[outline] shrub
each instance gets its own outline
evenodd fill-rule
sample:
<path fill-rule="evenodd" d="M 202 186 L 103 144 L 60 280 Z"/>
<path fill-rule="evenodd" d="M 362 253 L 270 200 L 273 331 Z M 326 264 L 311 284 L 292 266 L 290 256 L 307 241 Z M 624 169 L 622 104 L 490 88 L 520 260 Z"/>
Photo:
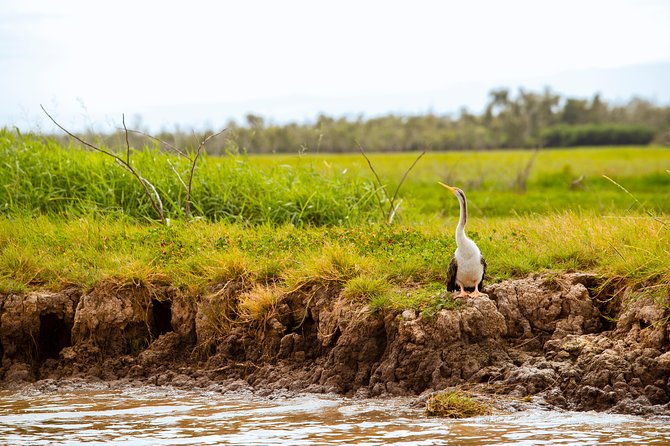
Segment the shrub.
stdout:
<path fill-rule="evenodd" d="M 647 145 L 653 140 L 655 133 L 652 129 L 645 126 L 637 125 L 613 124 L 606 125 L 591 124 L 587 125 L 563 125 L 551 127 L 544 129 L 541 133 L 541 139 L 546 147 L 588 146 L 611 145 Z"/>

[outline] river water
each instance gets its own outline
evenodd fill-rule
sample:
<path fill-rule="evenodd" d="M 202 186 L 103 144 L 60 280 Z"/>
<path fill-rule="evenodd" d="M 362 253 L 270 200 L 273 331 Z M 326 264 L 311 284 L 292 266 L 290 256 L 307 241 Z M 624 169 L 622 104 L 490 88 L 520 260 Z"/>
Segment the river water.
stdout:
<path fill-rule="evenodd" d="M 250 393 L 231 394 L 203 391 L 189 391 L 148 387 L 116 389 L 32 391 L 0 391 L 0 444 L 23 445 L 212 445 L 216 444 L 255 445 L 285 444 L 290 445 L 320 445 L 343 444 L 372 445 L 480 445 L 485 444 L 508 445 L 541 445 L 670 444 L 670 419 L 651 419 L 613 414 L 546 411 L 540 409 L 461 420 L 448 420 L 425 417 L 421 409 L 412 409 L 408 399 L 348 399 L 334 396 L 302 395 L 287 397 L 257 397 Z"/>

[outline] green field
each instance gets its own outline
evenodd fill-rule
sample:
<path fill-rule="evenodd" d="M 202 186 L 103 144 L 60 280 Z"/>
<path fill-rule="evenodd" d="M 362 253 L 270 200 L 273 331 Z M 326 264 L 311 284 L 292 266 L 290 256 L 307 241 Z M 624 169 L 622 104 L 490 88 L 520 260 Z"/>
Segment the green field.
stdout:
<path fill-rule="evenodd" d="M 553 149 L 540 151 L 533 160 L 533 151 L 432 152 L 425 155 L 410 172 L 399 195 L 411 202 L 403 208 L 410 212 L 427 215 L 439 213 L 453 205 L 457 209 L 456 200 L 436 185 L 437 181 L 459 186 L 467 192 L 474 216 L 504 216 L 524 214 L 546 214 L 558 211 L 586 211 L 600 214 L 625 212 L 642 209 L 662 213 L 670 213 L 670 149 L 659 147 Z M 340 172 L 371 177 L 367 163 L 361 154 L 324 155 L 261 155 L 250 158 L 251 163 L 263 168 L 284 164 L 290 166 L 303 166 L 323 172 Z M 396 154 L 368 154 L 374 168 L 390 190 L 394 190 L 403 173 L 417 157 L 416 153 Z M 602 175 L 607 176 L 634 194 L 634 200 Z M 530 166 L 524 188 L 520 183 L 530 162 Z M 583 176 L 582 181 L 573 188 L 571 183 Z"/>
<path fill-rule="evenodd" d="M 399 192 L 400 212 L 407 223 L 418 222 L 445 212 L 451 215 L 457 208 L 456 200 L 437 185 L 438 181 L 459 186 L 467 192 L 473 217 L 484 217 L 547 214 L 565 211 L 602 215 L 635 212 L 670 213 L 670 149 L 658 147 L 632 148 L 589 148 L 540 151 L 534 159 L 531 151 L 504 151 L 427 153 L 409 174 Z M 379 187 L 362 155 L 297 155 L 276 155 L 203 157 L 198 164 L 192 187 L 194 215 L 213 221 L 307 225 L 342 225 L 367 223 L 381 218 L 375 193 Z M 0 131 L 0 179 L 4 186 L 0 191 L 0 211 L 6 215 L 29 214 L 71 216 L 102 214 L 107 216 L 122 214 L 141 220 L 158 218 L 140 184 L 110 157 L 103 154 L 62 147 L 47 140 Z M 131 164 L 156 187 L 169 218 L 176 219 L 184 217 L 185 191 L 167 161 L 185 178 L 191 165 L 183 158 L 149 149 L 131 152 Z M 372 164 L 391 197 L 397 184 L 416 157 L 415 153 L 369 154 Z M 602 176 L 607 176 L 631 193 L 627 193 Z M 581 178 L 576 186 L 570 185 Z"/>
<path fill-rule="evenodd" d="M 139 183 L 106 155 L 67 147 L 35 137 L 5 131 L 0 134 L 0 292 L 21 292 L 33 289 L 60 289 L 73 284 L 89 288 L 103 279 L 135 284 L 169 283 L 194 296 L 205 292 L 211 285 L 229 280 L 243 280 L 250 299 L 270 300 L 265 305 L 252 302 L 244 308 L 255 314 L 288 292 L 313 285 L 340 287 L 347 298 L 368 301 L 372 309 L 413 307 L 426 310 L 451 304 L 439 298 L 454 247 L 453 232 L 458 216 L 458 201 L 437 184 L 437 180 L 454 184 L 467 191 L 471 210 L 467 231 L 479 245 L 488 261 L 489 282 L 534 272 L 591 271 L 667 299 L 670 288 L 670 218 L 670 150 L 658 147 L 549 150 L 539 152 L 527 170 L 532 151 L 427 153 L 410 172 L 398 195 L 400 217 L 390 226 L 384 222 L 388 205 L 362 155 L 300 155 L 203 157 L 193 182 L 193 222 L 184 216 L 185 190 L 168 164 L 168 158 L 184 177 L 190 168 L 186 160 L 151 149 L 131 152 L 131 164 L 158 189 L 170 224 L 162 225 Z M 417 154 L 369 154 L 371 162 L 390 195 Z M 575 187 L 570 184 L 583 176 Z"/>

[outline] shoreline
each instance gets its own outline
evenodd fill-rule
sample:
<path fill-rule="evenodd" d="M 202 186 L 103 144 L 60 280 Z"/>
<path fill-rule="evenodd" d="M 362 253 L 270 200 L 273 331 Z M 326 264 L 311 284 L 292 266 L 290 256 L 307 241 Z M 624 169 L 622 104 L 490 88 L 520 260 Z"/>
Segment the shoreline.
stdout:
<path fill-rule="evenodd" d="M 488 297 L 466 299 L 460 307 L 422 316 L 416 310 L 371 312 L 366 304 L 344 298 L 337 287 L 309 286 L 285 295 L 262 322 L 240 320 L 236 308 L 243 285 L 233 282 L 217 285 L 201 296 L 185 296 L 169 285 L 141 286 L 118 286 L 104 282 L 87 291 L 74 287 L 58 293 L 48 292 L 0 295 L 0 342 L 1 348 L 0 389 L 19 389 L 37 385 L 56 386 L 74 379 L 83 382 L 138 383 L 179 388 L 217 388 L 229 391 L 251 389 L 259 397 L 277 392 L 334 394 L 359 398 L 401 396 L 422 399 L 432 392 L 456 386 L 481 395 L 503 395 L 518 400 L 539 401 L 557 409 L 606 411 L 642 415 L 670 415 L 670 346 L 667 308 L 631 289 L 602 286 L 604 279 L 592 274 L 574 273 L 557 275 L 537 274 L 484 287 Z"/>

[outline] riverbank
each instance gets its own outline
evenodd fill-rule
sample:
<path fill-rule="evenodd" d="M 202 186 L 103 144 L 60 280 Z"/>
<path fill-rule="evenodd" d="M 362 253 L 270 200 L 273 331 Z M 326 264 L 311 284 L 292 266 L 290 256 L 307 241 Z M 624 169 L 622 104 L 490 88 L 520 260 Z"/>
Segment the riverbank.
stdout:
<path fill-rule="evenodd" d="M 659 300 L 597 275 L 576 273 L 535 275 L 502 281 L 484 288 L 489 297 L 466 299 L 452 307 L 421 312 L 411 309 L 381 308 L 374 312 L 368 304 L 349 298 L 337 284 L 314 283 L 282 295 L 260 319 L 245 319 L 239 307 L 248 291 L 241 281 L 230 280 L 207 287 L 207 291 L 193 296 L 164 283 L 122 284 L 105 280 L 88 290 L 72 287 L 60 292 L 34 292 L 0 295 L 1 387 L 19 388 L 36 381 L 58 385 L 59 380 L 76 378 L 86 381 L 133 382 L 189 388 L 217 385 L 233 390 L 247 386 L 261 393 L 284 389 L 295 392 L 334 393 L 364 397 L 387 396 L 418 396 L 457 385 L 477 393 L 508 395 L 523 399 L 539 399 L 554 407 L 575 410 L 600 410 L 640 414 L 670 414 L 670 349 L 667 307 Z"/>

